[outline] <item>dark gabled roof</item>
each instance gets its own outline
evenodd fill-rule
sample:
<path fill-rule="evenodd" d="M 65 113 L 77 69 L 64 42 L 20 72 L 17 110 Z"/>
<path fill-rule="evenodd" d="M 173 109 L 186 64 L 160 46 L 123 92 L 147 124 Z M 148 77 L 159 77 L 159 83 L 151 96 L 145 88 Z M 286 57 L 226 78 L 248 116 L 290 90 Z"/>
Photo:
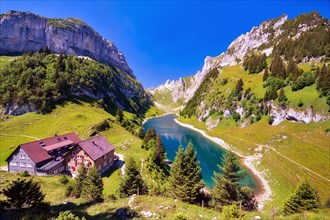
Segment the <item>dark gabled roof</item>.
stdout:
<path fill-rule="evenodd" d="M 94 161 L 98 159 L 108 153 L 114 150 L 114 147 L 108 142 L 104 136 L 100 135 L 98 136 L 78 143 L 78 144 Z"/>
<path fill-rule="evenodd" d="M 67 134 L 56 136 L 27 143 L 21 144 L 14 150 L 12 154 L 11 154 L 7 157 L 6 161 L 10 160 L 9 159 L 16 150 L 20 147 L 22 148 L 35 164 L 52 158 L 47 152 L 47 146 L 50 150 L 50 148 L 55 149 L 54 146 L 62 147 L 63 145 L 62 144 L 56 145 L 58 143 L 70 141 L 74 143 L 78 143 L 82 140 L 74 133 L 70 133 L 68 134 Z"/>

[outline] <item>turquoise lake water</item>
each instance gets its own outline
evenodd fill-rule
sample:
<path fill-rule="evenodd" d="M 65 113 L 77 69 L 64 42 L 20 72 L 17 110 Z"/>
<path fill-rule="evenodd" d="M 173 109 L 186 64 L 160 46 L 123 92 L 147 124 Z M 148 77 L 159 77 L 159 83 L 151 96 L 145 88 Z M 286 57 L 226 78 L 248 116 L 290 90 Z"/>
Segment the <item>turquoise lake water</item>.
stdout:
<path fill-rule="evenodd" d="M 173 161 L 177 150 L 180 145 L 181 145 L 185 148 L 190 140 L 191 140 L 197 152 L 197 157 L 200 162 L 202 171 L 203 180 L 205 183 L 207 188 L 211 189 L 214 184 L 212 180 L 213 174 L 214 171 L 219 172 L 217 165 L 221 163 L 220 157 L 227 151 L 212 141 L 208 139 L 201 134 L 191 129 L 181 126 L 174 121 L 177 115 L 166 115 L 161 117 L 149 119 L 144 125 L 144 129 L 146 132 L 148 128 L 154 127 L 157 133 L 160 134 L 166 151 L 167 157 L 169 160 Z M 249 172 L 243 181 L 242 180 L 241 184 L 250 186 L 252 188 L 256 189 L 256 183 L 252 177 L 252 176 Z"/>

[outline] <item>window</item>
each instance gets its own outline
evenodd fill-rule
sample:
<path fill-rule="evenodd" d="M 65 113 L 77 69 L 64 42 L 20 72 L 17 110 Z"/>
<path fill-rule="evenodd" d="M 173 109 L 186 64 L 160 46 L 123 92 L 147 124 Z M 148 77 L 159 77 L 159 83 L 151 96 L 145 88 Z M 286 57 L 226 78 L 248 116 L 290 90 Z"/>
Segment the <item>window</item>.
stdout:
<path fill-rule="evenodd" d="M 25 158 L 25 155 L 20 155 L 20 159 L 25 160 L 26 156 Z"/>
<path fill-rule="evenodd" d="M 72 151 L 72 155 L 75 155 L 76 152 L 74 151 Z"/>
<path fill-rule="evenodd" d="M 104 154 L 103 159 L 106 159 L 107 157 L 107 155 L 105 155 Z"/>
<path fill-rule="evenodd" d="M 10 166 L 18 166 L 18 163 L 16 162 L 10 162 Z"/>
<path fill-rule="evenodd" d="M 82 155 L 78 155 L 78 159 L 82 159 Z"/>
<path fill-rule="evenodd" d="M 78 167 L 81 163 L 79 162 L 77 163 Z"/>
<path fill-rule="evenodd" d="M 43 142 L 39 142 L 39 144 L 43 147 L 47 145 Z"/>
<path fill-rule="evenodd" d="M 56 139 L 60 142 L 61 142 L 61 138 L 59 137 Z"/>
<path fill-rule="evenodd" d="M 59 172 L 60 172 L 64 170 L 64 166 L 63 166 L 59 168 Z"/>
<path fill-rule="evenodd" d="M 82 149 L 78 146 L 77 149 L 79 151 Z"/>
<path fill-rule="evenodd" d="M 73 167 L 71 166 L 67 166 L 66 169 L 68 170 L 72 170 Z"/>
<path fill-rule="evenodd" d="M 100 165 L 99 164 L 98 169 L 101 169 L 102 167 L 102 165 Z"/>
<path fill-rule="evenodd" d="M 21 148 L 18 150 L 21 152 L 24 150 Z"/>
<path fill-rule="evenodd" d="M 58 170 L 57 172 L 57 169 L 53 171 L 52 174 L 57 174 Z"/>
<path fill-rule="evenodd" d="M 68 137 L 64 136 L 64 140 L 67 140 L 67 138 Z"/>
<path fill-rule="evenodd" d="M 16 159 L 17 157 L 17 155 L 13 155 L 13 158 Z"/>
<path fill-rule="evenodd" d="M 70 162 L 74 162 L 74 158 L 72 158 L 71 157 Z"/>
<path fill-rule="evenodd" d="M 30 168 L 32 167 L 32 163 L 27 163 L 27 167 L 31 167 Z"/>
<path fill-rule="evenodd" d="M 30 159 L 28 155 L 27 154 L 26 159 Z"/>
<path fill-rule="evenodd" d="M 88 153 L 84 152 L 84 156 L 87 156 L 87 154 Z"/>
<path fill-rule="evenodd" d="M 26 167 L 25 163 L 20 163 L 20 167 Z"/>

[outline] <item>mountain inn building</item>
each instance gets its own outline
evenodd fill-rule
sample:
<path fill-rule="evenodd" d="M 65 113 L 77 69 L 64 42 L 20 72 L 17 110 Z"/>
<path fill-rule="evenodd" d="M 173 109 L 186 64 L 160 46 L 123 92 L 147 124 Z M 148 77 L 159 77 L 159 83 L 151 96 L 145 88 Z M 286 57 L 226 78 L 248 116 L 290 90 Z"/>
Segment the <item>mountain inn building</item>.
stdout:
<path fill-rule="evenodd" d="M 100 135 L 83 141 L 74 133 L 70 133 L 44 139 L 22 144 L 20 144 L 6 160 L 8 163 L 8 172 L 17 172 L 26 171 L 32 174 L 40 175 L 42 176 L 47 175 L 66 174 L 75 178 L 78 168 L 83 162 L 87 169 L 94 165 L 98 169 L 100 174 L 101 174 L 113 165 L 115 160 L 114 147 L 108 142 L 104 136 Z"/>

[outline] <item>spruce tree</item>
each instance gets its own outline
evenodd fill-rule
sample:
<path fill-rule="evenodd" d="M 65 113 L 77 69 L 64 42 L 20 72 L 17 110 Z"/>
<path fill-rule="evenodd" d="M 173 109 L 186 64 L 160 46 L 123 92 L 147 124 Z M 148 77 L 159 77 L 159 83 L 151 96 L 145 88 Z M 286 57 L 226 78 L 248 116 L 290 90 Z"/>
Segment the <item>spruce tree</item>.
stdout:
<path fill-rule="evenodd" d="M 160 167 L 162 167 L 164 163 L 165 157 L 165 149 L 162 142 L 161 137 L 159 134 L 156 136 L 155 153 L 155 160 L 154 162 Z"/>
<path fill-rule="evenodd" d="M 184 151 L 181 145 L 178 150 L 171 169 L 170 172 L 169 185 L 170 183 L 170 190 L 174 198 L 177 198 L 185 202 L 193 203 L 196 202 L 200 194 L 200 189 L 205 186 L 202 181 L 202 177 L 200 164 L 198 160 L 197 161 L 197 156 L 192 143 L 190 142 L 188 145 L 186 150 Z"/>
<path fill-rule="evenodd" d="M 283 105 L 287 100 L 287 97 L 286 96 L 283 88 L 282 87 L 279 93 L 278 99 L 281 103 L 282 102 Z"/>
<path fill-rule="evenodd" d="M 239 164 L 239 158 L 233 153 L 230 152 L 222 156 L 222 166 L 218 165 L 220 173 L 214 172 L 214 176 L 213 180 L 215 184 L 212 190 L 212 195 L 213 203 L 216 209 L 220 209 L 224 206 L 235 204 L 239 204 L 240 201 L 242 201 L 242 205 L 244 209 L 249 210 L 254 210 L 257 208 L 257 204 L 254 198 L 253 192 L 246 187 L 240 187 L 239 182 L 245 177 L 246 173 L 242 169 Z"/>
<path fill-rule="evenodd" d="M 284 207 L 283 211 L 285 214 L 289 214 L 298 213 L 305 211 L 316 211 L 321 207 L 320 198 L 317 190 L 312 186 L 308 180 L 305 180 L 301 182 L 301 183 L 297 188 L 294 193 L 290 196 L 288 200 L 284 202 Z"/>
<path fill-rule="evenodd" d="M 122 177 L 119 188 L 119 193 L 120 197 L 126 197 L 135 194 L 139 193 L 140 194 L 145 194 L 147 191 L 147 187 L 141 176 L 139 168 L 137 162 L 131 157 L 129 158 L 128 158 L 125 164 L 125 175 Z"/>
<path fill-rule="evenodd" d="M 86 198 L 91 201 L 96 201 L 102 198 L 103 186 L 103 182 L 101 177 L 98 172 L 97 168 L 94 166 L 90 168 L 88 172 L 87 177 L 83 182 L 82 192 L 82 196 Z"/>
<path fill-rule="evenodd" d="M 80 197 L 82 191 L 83 185 L 84 180 L 87 178 L 87 170 L 83 162 L 79 165 L 78 169 L 78 173 L 75 179 L 75 187 L 72 194 L 74 194 L 74 196 Z"/>
<path fill-rule="evenodd" d="M 3 189 L 0 193 L 6 197 L 6 201 L 3 201 L 3 205 L 10 209 L 12 208 L 16 209 L 20 212 L 22 208 L 26 207 L 27 208 L 34 208 L 44 204 L 45 193 L 44 195 L 42 192 L 39 183 L 33 181 L 32 179 L 28 180 L 18 178 L 18 179 L 11 182 L 7 188 Z"/>
<path fill-rule="evenodd" d="M 186 162 L 185 157 L 184 150 L 182 146 L 180 146 L 177 152 L 173 163 L 170 172 L 169 182 L 170 188 L 170 192 L 174 198 L 175 198 L 179 199 L 183 201 L 187 201 L 189 198 L 187 195 L 189 194 L 189 190 L 187 185 L 188 179 L 185 172 Z"/>
<path fill-rule="evenodd" d="M 277 77 L 284 79 L 286 78 L 286 69 L 282 59 L 280 56 L 275 56 L 272 61 L 271 66 L 270 64 L 270 68 L 272 75 L 272 76 Z"/>
<path fill-rule="evenodd" d="M 269 75 L 268 71 L 268 67 L 266 67 L 263 75 L 263 81 L 266 81 Z"/>
<path fill-rule="evenodd" d="M 192 203 L 197 201 L 198 197 L 200 194 L 200 189 L 204 187 L 204 184 L 202 180 L 202 175 L 201 170 L 200 163 L 197 159 L 197 155 L 195 150 L 191 141 L 190 141 L 185 151 L 186 176 L 188 177 L 188 180 L 187 185 L 190 192 L 187 196 L 187 202 L 188 202 Z"/>
<path fill-rule="evenodd" d="M 120 122 L 122 122 L 124 118 L 123 110 L 122 109 L 118 107 L 116 114 L 116 120 Z"/>

